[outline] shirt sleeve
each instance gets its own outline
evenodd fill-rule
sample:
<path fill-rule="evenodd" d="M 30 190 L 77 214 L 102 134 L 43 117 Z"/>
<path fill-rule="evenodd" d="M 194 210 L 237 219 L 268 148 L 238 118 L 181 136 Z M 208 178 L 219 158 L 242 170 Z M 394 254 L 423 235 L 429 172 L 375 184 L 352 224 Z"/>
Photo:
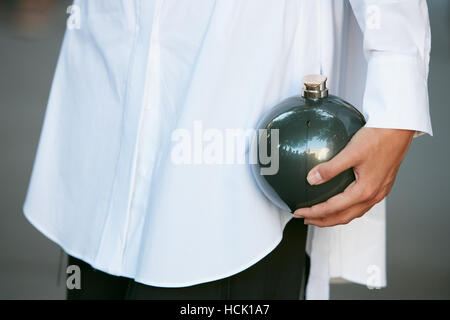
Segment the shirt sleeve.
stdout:
<path fill-rule="evenodd" d="M 350 0 L 353 11 L 364 36 L 364 53 L 368 64 L 366 84 L 363 101 L 362 110 L 367 121 L 366 127 L 389 128 L 415 130 L 414 137 L 427 133 L 433 135 L 430 117 L 427 82 L 431 41 L 431 36 L 427 5 L 425 0 Z"/>

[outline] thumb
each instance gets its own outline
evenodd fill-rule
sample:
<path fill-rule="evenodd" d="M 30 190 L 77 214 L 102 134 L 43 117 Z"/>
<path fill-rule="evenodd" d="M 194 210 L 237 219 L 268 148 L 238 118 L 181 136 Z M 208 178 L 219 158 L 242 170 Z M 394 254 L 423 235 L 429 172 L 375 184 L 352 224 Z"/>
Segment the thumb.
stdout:
<path fill-rule="evenodd" d="M 334 157 L 328 161 L 319 164 L 314 167 L 310 170 L 308 174 L 307 179 L 310 185 L 317 185 L 328 181 L 336 176 L 340 173 L 354 166 L 357 162 L 358 156 L 348 148 L 344 148 Z"/>

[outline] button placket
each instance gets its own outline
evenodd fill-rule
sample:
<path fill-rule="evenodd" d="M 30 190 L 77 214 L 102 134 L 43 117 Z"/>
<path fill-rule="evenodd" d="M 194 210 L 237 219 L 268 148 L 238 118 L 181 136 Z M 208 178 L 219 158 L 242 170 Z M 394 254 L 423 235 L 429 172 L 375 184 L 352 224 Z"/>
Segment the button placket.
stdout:
<path fill-rule="evenodd" d="M 151 150 L 154 143 L 150 137 L 155 133 L 154 126 L 149 124 L 149 119 L 157 119 L 151 115 L 156 111 L 160 90 L 160 83 L 159 66 L 160 62 L 159 47 L 159 18 L 162 4 L 162 0 L 158 0 L 155 5 L 154 19 L 152 27 L 146 74 L 146 80 L 144 96 L 139 122 L 138 135 L 135 151 L 131 187 L 127 212 L 127 217 L 123 237 L 124 241 L 122 249 L 122 264 L 125 260 L 124 257 L 127 249 L 130 231 L 135 229 L 133 222 L 140 220 L 135 215 L 144 214 L 145 210 L 136 210 L 136 204 L 141 203 L 146 197 L 138 197 L 137 195 L 148 191 L 151 174 L 148 169 L 153 167 L 154 162 L 149 155 L 156 153 Z"/>

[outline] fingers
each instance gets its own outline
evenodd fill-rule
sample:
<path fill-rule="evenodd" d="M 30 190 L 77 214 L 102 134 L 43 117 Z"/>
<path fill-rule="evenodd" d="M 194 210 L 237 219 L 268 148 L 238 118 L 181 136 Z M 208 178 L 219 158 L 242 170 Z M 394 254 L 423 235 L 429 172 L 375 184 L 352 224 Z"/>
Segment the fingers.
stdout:
<path fill-rule="evenodd" d="M 308 182 L 312 185 L 315 185 L 323 183 L 331 179 L 336 176 L 340 173 L 350 168 L 355 166 L 359 163 L 360 157 L 360 153 L 356 152 L 351 143 L 348 144 L 348 145 L 329 161 L 321 163 L 309 171 L 307 178 Z"/>
<path fill-rule="evenodd" d="M 383 200 L 389 192 L 392 185 L 387 185 L 379 192 L 374 196 L 371 197 L 366 200 L 356 204 L 346 209 L 324 217 L 311 217 L 304 220 L 305 224 L 309 224 L 314 225 L 320 227 L 328 227 L 338 225 L 342 225 L 347 224 L 354 219 L 358 218 L 362 216 L 368 211 L 376 204 Z"/>
<path fill-rule="evenodd" d="M 326 201 L 315 205 L 311 207 L 298 209 L 294 213 L 294 217 L 307 218 L 324 218 L 342 211 L 351 207 L 357 204 L 365 201 L 369 199 L 370 195 L 363 194 L 363 191 L 359 189 L 361 189 L 361 185 L 357 181 L 353 181 L 343 192 L 332 197 Z"/>
<path fill-rule="evenodd" d="M 311 218 L 305 219 L 304 223 L 314 225 L 320 227 L 329 227 L 339 225 L 343 225 L 347 224 L 351 221 L 362 216 L 373 207 L 374 204 L 361 203 L 353 206 L 337 214 L 332 215 L 328 217 L 322 218 Z"/>
<path fill-rule="evenodd" d="M 410 143 L 410 137 L 408 132 L 400 134 L 391 130 L 375 128 L 361 128 L 352 138 L 345 148 L 329 161 L 319 164 L 310 171 L 307 178 L 310 185 L 316 185 L 328 181 L 349 168 L 353 168 L 357 180 L 352 183 L 341 193 L 324 202 L 308 208 L 297 209 L 294 213 L 294 217 L 305 217 L 305 222 L 319 226 L 329 226 L 347 223 L 353 219 L 361 216 L 378 202 L 382 201 L 392 188 L 398 169 Z"/>

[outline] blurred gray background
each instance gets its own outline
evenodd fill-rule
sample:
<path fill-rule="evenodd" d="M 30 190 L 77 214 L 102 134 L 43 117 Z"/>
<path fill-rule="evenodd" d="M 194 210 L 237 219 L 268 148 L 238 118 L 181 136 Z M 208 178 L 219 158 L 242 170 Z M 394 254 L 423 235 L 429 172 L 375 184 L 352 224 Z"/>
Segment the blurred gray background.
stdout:
<path fill-rule="evenodd" d="M 58 284 L 58 269 L 60 258 L 65 259 L 56 245 L 37 231 L 27 222 L 22 213 L 22 207 L 35 155 L 50 87 L 67 18 L 66 9 L 70 2 L 66 0 L 2 0 L 0 6 L 0 205 L 0 299 L 65 299 L 64 269 L 61 271 Z M 450 299 L 450 211 L 448 201 L 450 197 L 449 149 L 450 127 L 449 81 L 450 71 L 450 0 L 428 0 L 432 31 L 432 48 L 429 85 L 431 109 L 434 137 L 424 136 L 415 139 L 397 177 L 396 183 L 387 200 L 388 237 L 387 242 L 388 288 L 371 290 L 363 286 L 352 284 L 334 284 L 331 288 L 331 299 Z"/>

